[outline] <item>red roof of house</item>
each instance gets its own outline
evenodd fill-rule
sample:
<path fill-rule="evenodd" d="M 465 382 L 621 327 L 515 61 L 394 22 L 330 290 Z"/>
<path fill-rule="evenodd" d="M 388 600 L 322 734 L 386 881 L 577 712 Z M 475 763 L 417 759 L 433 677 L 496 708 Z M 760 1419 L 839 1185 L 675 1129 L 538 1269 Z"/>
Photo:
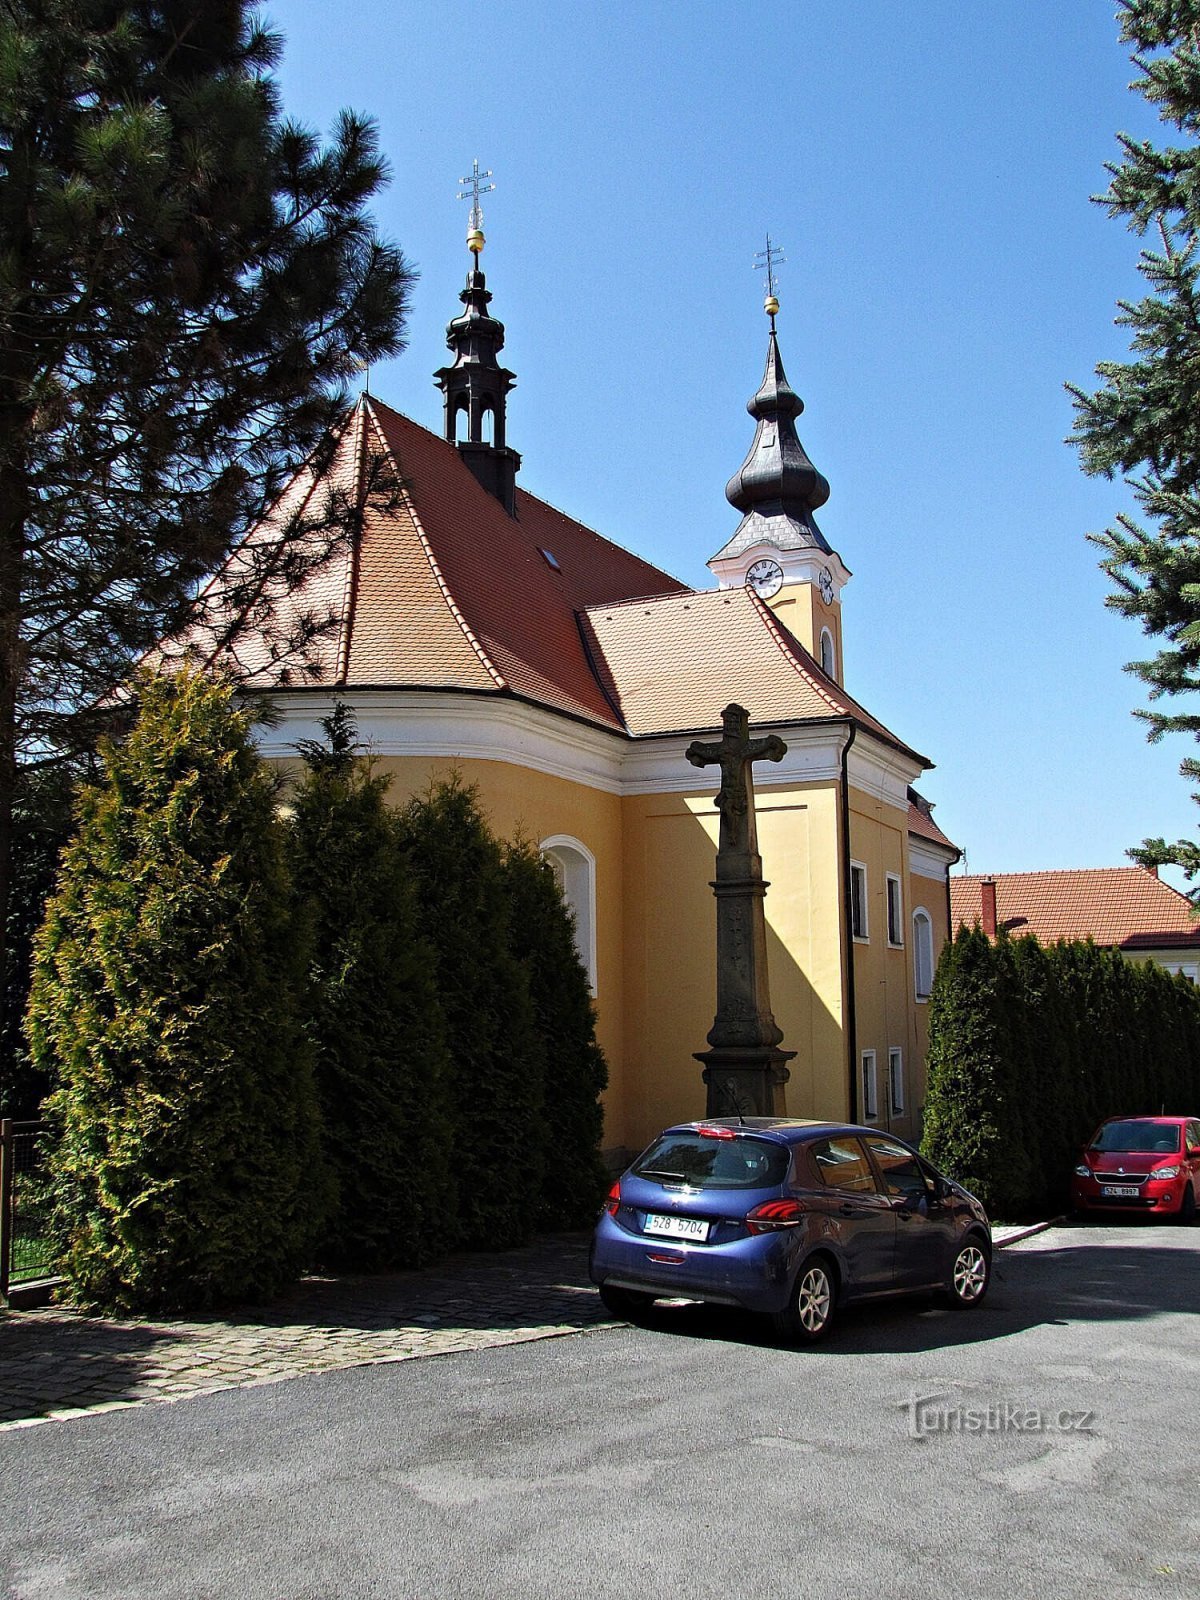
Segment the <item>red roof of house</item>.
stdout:
<path fill-rule="evenodd" d="M 268 601 L 281 617 L 311 614 L 328 622 L 307 672 L 278 661 L 252 631 L 237 648 L 239 675 L 251 688 L 316 683 L 345 688 L 427 687 L 510 694 L 635 737 L 713 728 L 731 698 L 747 706 L 755 724 L 848 718 L 928 766 L 839 687 L 749 589 L 698 592 L 519 488 L 513 517 L 479 484 L 455 446 L 372 398 L 363 398 L 337 443 L 332 463 L 319 481 L 313 472 L 299 474 L 278 507 L 232 556 L 225 571 L 252 559 L 256 545 L 277 536 L 287 516 L 332 485 L 353 493 L 370 453 L 387 453 L 401 482 L 399 497 L 385 511 L 365 503 L 363 533 L 355 549 L 343 548 L 295 591 L 274 591 Z M 194 635 L 187 643 L 203 652 L 203 640 Z"/>
<path fill-rule="evenodd" d="M 1130 951 L 1167 947 L 1200 948 L 1200 929 L 1188 899 L 1143 867 L 1133 866 L 1110 868 L 995 874 L 997 925 L 1016 935 L 1030 933 L 1043 942 L 1092 938 L 1098 944 Z M 952 924 L 972 926 L 982 920 L 982 874 L 950 877 Z"/>
<path fill-rule="evenodd" d="M 962 853 L 959 850 L 940 828 L 931 815 L 932 808 L 930 803 L 910 789 L 908 811 L 908 832 L 943 846 L 954 852 L 956 856 Z"/>

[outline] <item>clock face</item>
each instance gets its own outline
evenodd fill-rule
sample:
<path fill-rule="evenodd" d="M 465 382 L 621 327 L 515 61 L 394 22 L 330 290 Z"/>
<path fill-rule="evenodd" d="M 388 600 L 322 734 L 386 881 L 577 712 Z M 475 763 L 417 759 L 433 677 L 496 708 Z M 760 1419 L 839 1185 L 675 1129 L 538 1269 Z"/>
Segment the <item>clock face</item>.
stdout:
<path fill-rule="evenodd" d="M 819 584 L 819 591 L 822 599 L 827 605 L 832 603 L 834 592 L 833 581 L 829 570 L 823 568 L 820 573 Z"/>
<path fill-rule="evenodd" d="M 760 598 L 765 600 L 774 596 L 782 586 L 784 578 L 783 569 L 777 562 L 769 558 L 764 558 L 755 562 L 748 570 L 746 576 L 746 583 L 753 588 Z"/>

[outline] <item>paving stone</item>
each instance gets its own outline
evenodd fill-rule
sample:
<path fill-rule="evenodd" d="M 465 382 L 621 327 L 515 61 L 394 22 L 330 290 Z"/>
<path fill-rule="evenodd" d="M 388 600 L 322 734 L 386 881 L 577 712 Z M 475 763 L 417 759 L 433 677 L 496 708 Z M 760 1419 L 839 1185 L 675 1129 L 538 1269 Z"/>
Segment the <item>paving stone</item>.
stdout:
<path fill-rule="evenodd" d="M 304 1280 L 272 1305 L 239 1308 L 201 1321 L 96 1317 L 55 1305 L 22 1312 L 0 1312 L 0 1430 L 142 1405 L 169 1403 L 195 1395 L 353 1366 L 415 1359 L 578 1332 L 609 1321 L 586 1274 L 586 1235 L 555 1235 L 501 1255 L 465 1254 L 421 1272 Z"/>

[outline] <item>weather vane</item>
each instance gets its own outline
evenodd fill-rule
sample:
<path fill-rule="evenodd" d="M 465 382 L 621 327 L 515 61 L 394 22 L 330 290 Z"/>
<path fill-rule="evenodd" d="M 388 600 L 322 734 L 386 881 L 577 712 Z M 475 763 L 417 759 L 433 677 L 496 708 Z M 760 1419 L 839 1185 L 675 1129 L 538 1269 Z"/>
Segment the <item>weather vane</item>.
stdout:
<path fill-rule="evenodd" d="M 473 162 L 472 175 L 458 179 L 463 186 L 456 197 L 460 200 L 470 199 L 472 203 L 470 212 L 467 239 L 468 248 L 477 259 L 485 242 L 482 229 L 483 215 L 479 196 L 494 190 L 495 184 L 481 181 L 493 177 L 491 168 L 481 172 L 477 158 Z"/>
<path fill-rule="evenodd" d="M 756 272 L 765 272 L 766 284 L 766 295 L 764 301 L 764 309 L 770 317 L 773 330 L 775 316 L 779 309 L 779 303 L 776 293 L 776 272 L 779 265 L 786 264 L 786 258 L 781 245 L 773 242 L 767 233 L 765 249 L 755 253 L 753 268 Z"/>

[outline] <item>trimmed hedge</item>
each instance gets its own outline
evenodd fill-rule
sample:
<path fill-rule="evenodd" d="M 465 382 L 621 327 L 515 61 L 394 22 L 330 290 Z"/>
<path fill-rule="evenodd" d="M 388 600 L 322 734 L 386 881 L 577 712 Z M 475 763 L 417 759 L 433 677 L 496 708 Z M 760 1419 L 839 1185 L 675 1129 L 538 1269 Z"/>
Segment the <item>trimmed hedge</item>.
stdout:
<path fill-rule="evenodd" d="M 1014 1219 L 1061 1209 L 1069 1202 L 1069 1179 L 1081 1146 L 1101 1120 L 1112 1115 L 1195 1114 L 1200 1106 L 1200 993 L 1193 984 L 1151 963 L 1134 963 L 1089 941 L 1042 946 L 1033 936 L 988 938 L 977 927 L 964 929 L 943 949 L 931 996 L 923 1152 L 979 1195 L 993 1214 Z"/>
<path fill-rule="evenodd" d="M 271 776 L 255 750 L 248 718 L 235 709 L 231 692 L 193 673 L 141 678 L 139 717 L 127 740 L 103 746 L 103 779 L 80 792 L 77 832 L 64 854 L 57 890 L 37 938 L 29 1018 L 32 1063 L 58 1083 L 45 1108 L 59 1134 L 51 1158 L 57 1259 L 85 1305 L 148 1312 L 194 1309 L 272 1294 L 310 1260 L 324 1194 L 310 1050 L 302 1029 L 298 999 L 306 955 L 296 925 Z"/>

